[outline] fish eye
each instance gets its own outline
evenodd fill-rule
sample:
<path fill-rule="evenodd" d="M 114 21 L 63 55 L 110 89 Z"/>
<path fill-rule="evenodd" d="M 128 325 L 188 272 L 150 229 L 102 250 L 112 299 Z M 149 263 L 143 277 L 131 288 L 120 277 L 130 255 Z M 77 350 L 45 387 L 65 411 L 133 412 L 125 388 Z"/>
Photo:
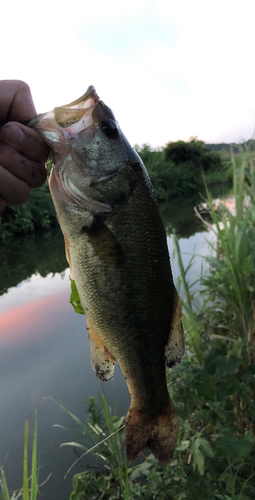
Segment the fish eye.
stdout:
<path fill-rule="evenodd" d="M 116 125 L 114 121 L 110 119 L 109 120 L 101 122 L 101 128 L 105 135 L 110 138 L 115 139 L 119 138 L 118 137 L 118 130 Z"/>

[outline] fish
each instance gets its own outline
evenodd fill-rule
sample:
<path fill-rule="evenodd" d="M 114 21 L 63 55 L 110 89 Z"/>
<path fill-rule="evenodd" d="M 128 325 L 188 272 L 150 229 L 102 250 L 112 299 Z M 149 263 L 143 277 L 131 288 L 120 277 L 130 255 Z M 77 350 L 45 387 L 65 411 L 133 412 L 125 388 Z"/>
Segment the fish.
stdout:
<path fill-rule="evenodd" d="M 176 446 L 178 427 L 178 419 L 167 389 L 166 366 L 172 367 L 181 361 L 185 353 L 185 338 L 182 322 L 182 309 L 173 280 L 165 231 L 152 185 L 143 162 L 124 136 L 112 111 L 98 96 L 94 87 L 90 86 L 82 97 L 67 105 L 60 106 L 31 120 L 30 126 L 37 129 L 51 149 L 53 160 L 53 166 L 49 181 L 50 190 L 65 243 L 66 257 L 70 267 L 70 276 L 75 282 L 83 311 L 86 317 L 92 364 L 97 376 L 104 381 L 112 379 L 116 361 L 125 377 L 130 396 L 130 406 L 125 419 L 126 437 L 126 455 L 129 462 L 133 460 L 147 447 L 162 464 L 170 463 Z"/>

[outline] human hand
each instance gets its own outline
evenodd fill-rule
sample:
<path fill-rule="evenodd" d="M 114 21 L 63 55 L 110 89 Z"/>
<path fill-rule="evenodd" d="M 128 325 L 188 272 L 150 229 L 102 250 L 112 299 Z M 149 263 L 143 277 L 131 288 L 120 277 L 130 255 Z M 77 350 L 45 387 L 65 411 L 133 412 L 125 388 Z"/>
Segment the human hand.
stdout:
<path fill-rule="evenodd" d="M 7 204 L 16 205 L 25 202 L 29 195 L 30 189 L 41 186 L 45 181 L 47 177 L 47 173 L 44 165 L 49 153 L 49 149 L 44 143 L 38 132 L 19 123 L 34 117 L 36 113 L 29 87 L 26 83 L 18 80 L 4 80 L 0 82 L 0 213 Z"/>

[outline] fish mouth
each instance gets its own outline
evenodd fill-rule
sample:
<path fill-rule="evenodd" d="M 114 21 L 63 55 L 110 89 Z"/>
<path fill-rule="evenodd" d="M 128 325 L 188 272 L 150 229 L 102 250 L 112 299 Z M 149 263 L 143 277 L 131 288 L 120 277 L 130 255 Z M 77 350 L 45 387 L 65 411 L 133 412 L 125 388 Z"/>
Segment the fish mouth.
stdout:
<path fill-rule="evenodd" d="M 43 135 L 45 142 L 54 148 L 57 142 L 58 142 L 66 136 L 70 139 L 70 136 L 78 133 L 92 125 L 93 121 L 92 116 L 94 110 L 97 106 L 100 100 L 95 90 L 94 86 L 91 85 L 81 97 L 68 104 L 56 107 L 51 111 L 39 115 L 27 121 L 24 124 L 39 131 Z"/>
<path fill-rule="evenodd" d="M 78 206 L 92 211 L 95 213 L 106 213 L 111 212 L 111 207 L 106 203 L 94 200 L 86 193 L 87 188 L 92 183 L 106 178 L 104 169 L 95 169 L 94 160 L 85 161 L 82 156 L 83 150 L 82 144 L 88 142 L 94 138 L 97 130 L 98 124 L 108 117 L 113 117 L 111 110 L 100 100 L 92 84 L 82 96 L 71 103 L 54 108 L 53 110 L 40 115 L 30 120 L 29 126 L 37 130 L 42 136 L 45 142 L 50 146 L 53 162 L 49 183 L 51 191 L 58 190 L 58 196 L 64 195 L 65 199 L 68 199 L 70 204 L 74 203 Z M 115 168 L 114 172 L 109 172 L 108 177 L 116 173 Z"/>
<path fill-rule="evenodd" d="M 54 108 L 53 112 L 55 117 L 56 122 L 60 127 L 64 128 L 68 128 L 70 132 L 74 131 L 70 129 L 72 125 L 80 121 L 86 115 L 95 108 L 99 101 L 99 97 L 96 93 L 94 86 L 91 85 L 87 90 L 83 96 L 72 102 L 66 105 L 61 106 Z M 83 128 L 86 126 L 84 122 L 80 122 L 83 123 Z"/>

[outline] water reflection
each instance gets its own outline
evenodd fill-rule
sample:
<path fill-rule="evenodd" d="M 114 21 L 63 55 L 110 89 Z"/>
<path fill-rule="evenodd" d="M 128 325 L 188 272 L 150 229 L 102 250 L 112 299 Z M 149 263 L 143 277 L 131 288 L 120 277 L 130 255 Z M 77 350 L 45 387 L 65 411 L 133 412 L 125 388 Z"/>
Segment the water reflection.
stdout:
<path fill-rule="evenodd" d="M 0 295 L 4 294 L 9 289 L 16 286 L 36 273 L 44 277 L 52 273 L 59 273 L 65 270 L 68 265 L 65 256 L 63 237 L 60 229 L 57 225 L 53 229 L 43 233 L 38 233 L 14 238 L 7 243 L 0 244 L 1 263 L 0 270 Z M 175 232 L 179 238 L 186 238 L 197 233 L 205 230 L 204 226 L 194 212 L 194 206 L 201 201 L 201 196 L 180 201 L 173 201 L 170 203 L 161 204 L 160 208 L 164 224 L 168 235 Z"/>
<path fill-rule="evenodd" d="M 210 217 L 208 212 L 204 212 L 203 207 L 202 207 L 206 199 L 200 194 L 195 194 L 195 196 L 175 199 L 160 204 L 160 209 L 164 224 L 168 235 L 175 233 L 178 238 L 188 238 L 199 232 L 205 231 L 205 226 L 195 214 L 194 207 L 197 207 L 199 211 L 203 213 L 203 217 L 210 222 Z M 227 198 L 230 194 L 230 187 L 226 184 L 212 186 L 210 189 L 210 193 L 213 199 L 216 198 Z"/>
<path fill-rule="evenodd" d="M 201 202 L 201 198 L 196 198 L 185 200 L 173 200 L 171 204 L 167 203 L 163 203 L 160 205 L 160 209 L 162 217 L 166 230 L 167 234 L 170 235 L 175 232 L 178 238 L 187 238 L 193 235 L 198 232 L 204 231 L 205 228 L 200 219 L 195 215 L 194 210 L 194 206 Z"/>
<path fill-rule="evenodd" d="M 67 265 L 65 254 L 63 238 L 60 228 L 57 226 L 52 230 L 42 233 L 37 233 L 20 237 L 14 238 L 7 243 L 1 244 L 0 249 L 1 258 L 0 275 L 0 295 L 6 292 L 9 288 L 14 287 L 21 282 L 37 272 L 43 277 L 47 276 L 50 273 L 58 273 L 66 269 Z"/>

